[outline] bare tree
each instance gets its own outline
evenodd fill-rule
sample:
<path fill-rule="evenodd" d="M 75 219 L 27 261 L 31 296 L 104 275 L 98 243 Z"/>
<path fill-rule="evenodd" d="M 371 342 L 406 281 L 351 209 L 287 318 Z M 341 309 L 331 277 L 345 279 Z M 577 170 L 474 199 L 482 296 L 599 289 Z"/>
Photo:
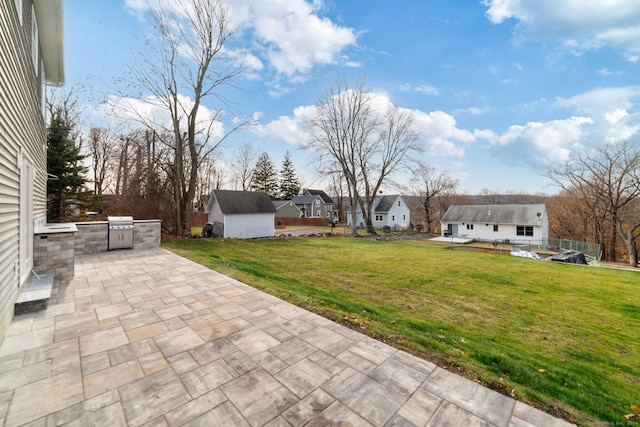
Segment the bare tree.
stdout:
<path fill-rule="evenodd" d="M 216 157 L 212 154 L 203 161 L 199 169 L 197 198 L 199 199 L 194 201 L 200 210 L 203 206 L 203 204 L 214 189 L 220 189 L 223 185 L 224 177 L 219 168 L 216 161 Z"/>
<path fill-rule="evenodd" d="M 436 201 L 441 197 L 445 198 L 454 192 L 458 184 L 457 180 L 454 180 L 447 171 L 440 170 L 433 166 L 425 164 L 421 164 L 414 171 L 413 192 L 418 198 L 424 210 L 425 218 L 426 232 L 433 232 L 433 223 L 437 216 L 433 214 L 439 207 Z M 445 213 L 442 210 L 440 214 Z"/>
<path fill-rule="evenodd" d="M 114 137 L 107 128 L 94 127 L 89 130 L 89 149 L 92 162 L 91 169 L 92 169 L 94 184 L 94 193 L 101 196 L 105 190 L 109 188 L 114 178 L 114 167 L 113 163 L 114 159 L 115 147 Z"/>
<path fill-rule="evenodd" d="M 250 142 L 246 142 L 241 145 L 236 153 L 232 166 L 233 170 L 234 183 L 243 191 L 250 191 L 254 168 L 259 154 L 254 145 Z"/>
<path fill-rule="evenodd" d="M 175 216 L 174 233 L 181 235 L 188 230 L 198 183 L 198 170 L 202 163 L 233 132 L 250 121 L 240 121 L 220 138 L 218 126 L 223 110 L 222 106 L 210 108 L 205 118 L 202 107 L 205 100 L 215 100 L 224 106 L 230 106 L 219 89 L 230 84 L 245 68 L 240 58 L 224 57 L 224 47 L 234 33 L 230 28 L 226 8 L 220 0 L 177 0 L 171 3 L 171 8 L 163 7 L 163 3 L 155 2 L 150 6 L 151 18 L 156 37 L 148 42 L 148 51 L 142 54 L 143 62 L 138 70 L 133 70 L 144 92 L 137 96 L 147 102 L 152 98 L 171 118 L 169 127 L 136 111 L 138 118 L 149 128 L 155 130 L 160 141 L 170 148 L 172 155 L 167 171 L 172 180 Z"/>
<path fill-rule="evenodd" d="M 369 232 L 374 232 L 371 217 L 374 198 L 385 180 L 409 161 L 409 152 L 418 149 L 416 133 L 410 114 L 390 105 L 385 113 L 376 109 L 374 94 L 364 89 L 364 81 L 361 80 L 351 88 L 346 82 L 336 81 L 316 103 L 314 116 L 308 120 L 307 125 L 311 138 L 308 148 L 314 150 L 320 163 L 336 163 L 346 182 L 351 204 L 352 234 L 357 235 L 356 206 L 360 206 Z"/>
<path fill-rule="evenodd" d="M 418 141 L 418 132 L 414 126 L 413 119 L 409 111 L 400 109 L 390 104 L 379 124 L 377 138 L 367 144 L 361 145 L 359 150 L 360 168 L 365 190 L 361 202 L 361 209 L 369 233 L 375 233 L 372 220 L 374 204 L 374 199 L 385 181 L 391 177 L 395 172 L 404 167 L 409 167 L 413 161 L 410 156 L 411 152 L 421 150 Z"/>
<path fill-rule="evenodd" d="M 552 179 L 557 185 L 571 194 L 582 199 L 598 220 L 606 221 L 612 232 L 608 233 L 611 239 L 605 252 L 606 260 L 616 261 L 616 237 L 620 238 L 625 242 L 629 255 L 629 265 L 636 266 L 638 261 L 636 243 L 640 229 L 640 148 L 637 144 L 626 142 L 616 144 L 606 144 L 591 152 L 577 153 L 570 161 L 559 167 L 550 168 L 546 175 Z"/>

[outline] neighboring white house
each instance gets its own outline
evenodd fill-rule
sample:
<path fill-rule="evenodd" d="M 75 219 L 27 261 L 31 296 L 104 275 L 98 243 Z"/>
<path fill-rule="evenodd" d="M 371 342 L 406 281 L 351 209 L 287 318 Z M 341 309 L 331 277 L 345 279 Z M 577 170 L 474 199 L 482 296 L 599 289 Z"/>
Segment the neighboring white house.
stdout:
<path fill-rule="evenodd" d="M 0 4 L 0 44 L 2 52 L 0 56 L 0 262 L 0 342 L 14 314 L 14 304 L 33 267 L 34 228 L 46 224 L 46 191 L 47 173 L 46 148 L 45 85 L 60 85 L 64 82 L 62 31 L 62 0 L 2 0 Z"/>
<path fill-rule="evenodd" d="M 222 236 L 226 238 L 249 238 L 270 237 L 274 236 L 274 219 L 276 210 L 268 194 L 264 192 L 255 192 L 220 190 L 213 190 L 205 208 L 209 222 L 222 224 L 223 230 Z"/>
<path fill-rule="evenodd" d="M 548 241 L 549 235 L 549 223 L 545 204 L 515 204 L 493 205 L 451 205 L 441 219 L 442 235 L 488 241 L 508 241 L 512 243 L 522 243 L 542 245 Z"/>
<path fill-rule="evenodd" d="M 375 197 L 373 204 L 374 208 L 372 217 L 372 221 L 374 228 L 381 228 L 387 226 L 394 230 L 406 230 L 409 226 L 411 222 L 411 211 L 402 195 L 386 195 Z M 356 212 L 356 224 L 360 227 L 365 227 L 365 222 L 360 208 Z M 351 227 L 351 212 L 347 211 L 347 226 Z"/>

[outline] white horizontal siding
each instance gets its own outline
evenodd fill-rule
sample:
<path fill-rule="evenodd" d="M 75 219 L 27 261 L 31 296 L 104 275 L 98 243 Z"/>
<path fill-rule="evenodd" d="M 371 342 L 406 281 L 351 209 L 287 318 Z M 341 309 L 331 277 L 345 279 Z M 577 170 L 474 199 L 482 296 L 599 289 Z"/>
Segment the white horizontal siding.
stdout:
<path fill-rule="evenodd" d="M 251 238 L 270 237 L 274 236 L 274 213 L 268 214 L 247 214 L 225 215 L 224 222 L 224 238 Z"/>
<path fill-rule="evenodd" d="M 46 130 L 41 108 L 41 86 L 35 72 L 31 56 L 31 23 L 30 15 L 24 14 L 22 24 L 18 21 L 14 1 L 1 1 L 0 6 L 0 85 L 0 340 L 3 335 L 13 315 L 13 304 L 18 294 L 20 285 L 19 274 L 16 268 L 19 264 L 20 242 L 20 173 L 19 164 L 23 154 L 32 161 L 35 171 L 35 181 L 33 191 L 33 219 L 40 220 L 46 217 Z M 24 0 L 23 9 L 31 11 L 32 0 Z"/>

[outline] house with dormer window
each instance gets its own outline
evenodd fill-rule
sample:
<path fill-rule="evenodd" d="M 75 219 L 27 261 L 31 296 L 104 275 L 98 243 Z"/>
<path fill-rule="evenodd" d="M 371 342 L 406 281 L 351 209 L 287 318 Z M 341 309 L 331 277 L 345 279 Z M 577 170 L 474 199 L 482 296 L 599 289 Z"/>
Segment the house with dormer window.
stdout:
<path fill-rule="evenodd" d="M 375 198 L 373 204 L 372 221 L 374 228 L 381 229 L 388 226 L 391 230 L 398 231 L 407 230 L 411 224 L 411 210 L 404 196 L 398 195 L 383 195 Z M 356 217 L 356 223 L 358 227 L 363 227 L 366 225 L 361 211 L 357 206 Z M 347 211 L 347 225 L 351 227 L 351 212 Z"/>
<path fill-rule="evenodd" d="M 336 216 L 334 209 L 334 201 L 324 191 L 320 190 L 305 189 L 302 195 L 294 196 L 291 201 L 295 204 L 302 213 L 301 218 L 328 218 L 330 220 Z"/>

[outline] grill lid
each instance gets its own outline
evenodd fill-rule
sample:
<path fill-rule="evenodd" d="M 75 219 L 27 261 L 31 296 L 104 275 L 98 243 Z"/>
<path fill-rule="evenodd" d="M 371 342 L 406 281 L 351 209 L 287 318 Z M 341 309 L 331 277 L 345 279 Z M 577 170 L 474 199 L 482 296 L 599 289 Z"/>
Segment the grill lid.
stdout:
<path fill-rule="evenodd" d="M 126 225 L 133 224 L 133 217 L 131 216 L 110 216 L 107 218 L 110 225 Z"/>

